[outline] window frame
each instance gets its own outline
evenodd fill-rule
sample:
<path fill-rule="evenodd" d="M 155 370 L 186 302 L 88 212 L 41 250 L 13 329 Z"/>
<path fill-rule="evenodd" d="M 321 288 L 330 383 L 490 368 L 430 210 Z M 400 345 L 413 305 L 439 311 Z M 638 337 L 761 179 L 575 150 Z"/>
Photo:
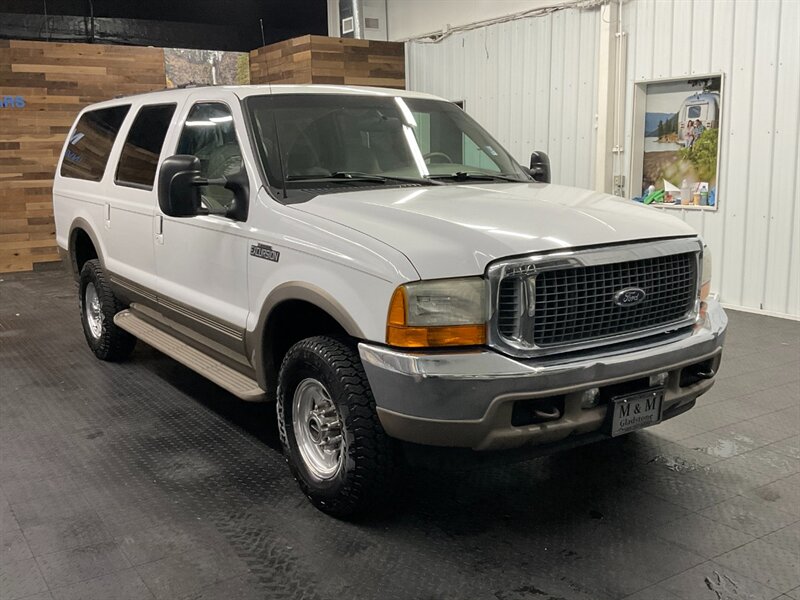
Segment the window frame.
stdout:
<path fill-rule="evenodd" d="M 141 190 L 146 191 L 153 191 L 157 181 L 159 168 L 162 162 L 165 146 L 168 139 L 173 122 L 178 111 L 178 102 L 162 102 L 164 103 L 146 104 L 140 105 L 133 116 L 131 123 L 127 130 L 125 138 L 117 158 L 117 165 L 114 174 L 114 178 L 113 182 L 115 186 Z M 119 179 L 119 171 L 125 149 L 130 135 L 143 109 L 147 108 L 166 107 L 173 107 L 173 111 L 166 129 L 159 154 L 156 163 L 153 182 L 151 185 L 140 184 Z"/>

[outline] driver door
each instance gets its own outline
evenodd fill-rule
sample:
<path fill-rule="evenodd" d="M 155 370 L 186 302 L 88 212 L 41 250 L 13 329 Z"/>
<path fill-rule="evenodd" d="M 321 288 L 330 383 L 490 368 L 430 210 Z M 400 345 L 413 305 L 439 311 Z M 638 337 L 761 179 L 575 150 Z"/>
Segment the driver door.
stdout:
<path fill-rule="evenodd" d="M 157 208 L 155 254 L 159 303 L 165 316 L 238 353 L 244 353 L 244 334 L 248 312 L 247 267 L 248 242 L 246 224 L 221 215 L 202 215 L 181 218 L 166 216 Z M 205 99 L 195 96 L 183 108 L 182 125 L 177 128 L 169 154 L 189 154 L 200 158 L 202 176 L 211 179 L 222 179 L 244 168 L 240 139 L 237 135 L 237 126 L 244 130 L 239 103 L 234 99 Z M 233 193 L 221 186 L 202 187 L 203 204 L 208 208 L 227 207 L 233 200 Z"/>

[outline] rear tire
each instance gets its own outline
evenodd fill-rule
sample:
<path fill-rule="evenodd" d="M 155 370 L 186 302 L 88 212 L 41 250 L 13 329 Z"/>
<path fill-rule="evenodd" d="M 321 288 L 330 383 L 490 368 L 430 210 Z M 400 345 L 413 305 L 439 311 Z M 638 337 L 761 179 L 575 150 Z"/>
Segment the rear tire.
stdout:
<path fill-rule="evenodd" d="M 300 341 L 291 348 L 283 360 L 279 374 L 277 412 L 280 439 L 290 468 L 301 489 L 317 508 L 331 515 L 342 518 L 377 508 L 384 497 L 391 491 L 398 461 L 398 444 L 385 433 L 377 416 L 374 399 L 358 354 L 352 346 L 334 338 L 319 336 Z"/>
<path fill-rule="evenodd" d="M 136 338 L 130 334 L 116 326 L 113 320 L 114 316 L 124 308 L 114 294 L 106 276 L 98 260 L 93 258 L 85 263 L 80 273 L 79 300 L 82 326 L 88 344 L 98 359 L 106 361 L 122 361 L 130 355 L 136 345 Z"/>

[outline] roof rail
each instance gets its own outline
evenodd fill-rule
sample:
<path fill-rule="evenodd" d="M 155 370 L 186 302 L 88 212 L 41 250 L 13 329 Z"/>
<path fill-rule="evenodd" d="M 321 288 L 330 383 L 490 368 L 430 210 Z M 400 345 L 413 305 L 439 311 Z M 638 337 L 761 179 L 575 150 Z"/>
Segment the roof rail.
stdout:
<path fill-rule="evenodd" d="M 146 92 L 142 92 L 133 94 L 120 94 L 113 97 L 113 99 L 118 99 L 140 95 L 146 93 L 152 93 L 165 92 L 174 90 L 179 89 L 188 89 L 208 87 L 218 87 L 210 85 L 193 83 L 185 83 L 187 84 L 182 84 L 172 87 L 166 87 L 156 90 L 151 90 Z"/>

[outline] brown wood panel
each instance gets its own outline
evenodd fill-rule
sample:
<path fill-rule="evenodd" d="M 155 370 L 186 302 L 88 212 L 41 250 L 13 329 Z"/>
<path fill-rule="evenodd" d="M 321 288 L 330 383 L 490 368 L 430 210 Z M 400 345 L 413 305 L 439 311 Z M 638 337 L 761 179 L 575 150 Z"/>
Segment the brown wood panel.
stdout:
<path fill-rule="evenodd" d="M 405 89 L 405 69 L 404 44 L 400 43 L 306 35 L 260 48 L 250 52 L 250 69 L 251 83 L 338 84 L 367 85 Z"/>
<path fill-rule="evenodd" d="M 32 270 L 34 263 L 57 260 L 52 204 L 52 178 L 66 136 L 78 112 L 86 105 L 118 96 L 145 92 L 165 88 L 166 80 L 163 49 L 93 44 L 52 43 L 34 41 L 0 40 L 0 96 L 23 96 L 26 104 L 24 108 L 0 108 L 0 272 Z"/>

